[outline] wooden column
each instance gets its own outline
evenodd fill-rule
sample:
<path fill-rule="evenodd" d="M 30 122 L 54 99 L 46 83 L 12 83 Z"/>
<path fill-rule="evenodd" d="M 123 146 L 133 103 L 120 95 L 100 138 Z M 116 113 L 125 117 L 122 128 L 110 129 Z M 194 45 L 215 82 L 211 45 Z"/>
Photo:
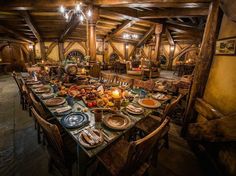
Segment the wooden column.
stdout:
<path fill-rule="evenodd" d="M 194 77 L 189 99 L 188 104 L 185 115 L 185 124 L 195 120 L 196 117 L 194 117 L 192 111 L 194 103 L 197 97 L 201 98 L 202 97 L 203 97 L 205 87 L 207 82 L 214 53 L 215 49 L 215 44 L 220 25 L 220 7 L 219 9 L 220 0 L 215 0 L 210 4 L 208 17 L 207 20 L 204 33 L 202 42 L 199 54 L 198 63 L 197 61 L 196 66 L 194 72 Z"/>
<path fill-rule="evenodd" d="M 172 70 L 172 68 L 174 56 L 176 46 L 174 45 L 170 45 L 169 56 L 168 70 Z"/>
<path fill-rule="evenodd" d="M 124 52 L 125 60 L 126 60 L 130 59 L 128 57 L 128 51 L 129 47 L 128 43 L 124 43 Z"/>
<path fill-rule="evenodd" d="M 45 60 L 46 59 L 46 55 L 44 42 L 41 41 L 39 42 L 41 55 L 42 60 Z"/>
<path fill-rule="evenodd" d="M 161 24 L 156 24 L 155 29 L 155 47 L 153 56 L 152 60 L 154 61 L 158 61 L 159 59 L 158 60 L 159 52 L 160 44 L 161 40 L 161 36 L 163 28 L 163 25 Z"/>
<path fill-rule="evenodd" d="M 32 56 L 33 54 L 33 64 L 36 64 L 36 59 L 35 61 L 36 55 L 35 43 L 33 46 Z"/>
<path fill-rule="evenodd" d="M 104 60 L 107 64 L 109 62 L 109 58 L 108 53 L 109 49 L 108 51 L 109 46 L 108 48 L 109 43 L 104 40 Z"/>
<path fill-rule="evenodd" d="M 94 7 L 92 9 L 94 10 L 92 10 L 93 12 L 92 17 L 89 18 L 88 23 L 88 39 L 89 51 L 90 59 L 92 62 L 96 61 L 96 23 L 99 17 L 98 8 Z"/>
<path fill-rule="evenodd" d="M 64 59 L 64 43 L 61 42 L 59 43 L 58 44 L 59 58 L 60 61 L 63 61 Z"/>

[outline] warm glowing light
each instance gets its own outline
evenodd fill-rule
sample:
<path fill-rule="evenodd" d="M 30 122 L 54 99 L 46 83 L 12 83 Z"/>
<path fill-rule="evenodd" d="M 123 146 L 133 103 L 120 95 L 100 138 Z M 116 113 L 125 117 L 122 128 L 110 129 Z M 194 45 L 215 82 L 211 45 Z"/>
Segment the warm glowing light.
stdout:
<path fill-rule="evenodd" d="M 85 74 L 86 72 L 85 68 L 82 68 L 81 70 L 81 74 Z"/>
<path fill-rule="evenodd" d="M 33 45 L 31 43 L 29 46 L 30 51 L 31 50 L 33 49 Z"/>
<path fill-rule="evenodd" d="M 61 13 L 65 13 L 65 8 L 61 5 L 59 10 Z"/>
<path fill-rule="evenodd" d="M 90 11 L 89 9 L 87 13 L 88 17 L 91 17 L 92 15 L 91 9 Z"/>
<path fill-rule="evenodd" d="M 83 15 L 80 15 L 80 21 L 82 22 L 84 19 Z"/>
<path fill-rule="evenodd" d="M 129 47 L 129 45 L 126 45 L 125 48 L 128 49 Z"/>
<path fill-rule="evenodd" d="M 112 97 L 115 98 L 120 98 L 120 93 L 117 89 L 112 92 Z"/>
<path fill-rule="evenodd" d="M 65 15 L 65 19 L 68 20 L 69 18 L 69 16 L 67 12 Z"/>
<path fill-rule="evenodd" d="M 82 4 L 77 4 L 75 8 L 76 13 L 77 12 L 81 11 L 81 6 L 80 5 Z"/>

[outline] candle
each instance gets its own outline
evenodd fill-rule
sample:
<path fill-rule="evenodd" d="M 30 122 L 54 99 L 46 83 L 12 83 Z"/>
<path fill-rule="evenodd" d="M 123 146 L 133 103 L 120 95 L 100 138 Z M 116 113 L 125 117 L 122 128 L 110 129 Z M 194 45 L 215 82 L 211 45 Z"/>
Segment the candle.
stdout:
<path fill-rule="evenodd" d="M 115 98 L 120 98 L 120 94 L 118 90 L 117 89 L 112 92 L 112 97 Z"/>
<path fill-rule="evenodd" d="M 85 74 L 85 68 L 82 68 L 81 70 L 81 74 Z"/>

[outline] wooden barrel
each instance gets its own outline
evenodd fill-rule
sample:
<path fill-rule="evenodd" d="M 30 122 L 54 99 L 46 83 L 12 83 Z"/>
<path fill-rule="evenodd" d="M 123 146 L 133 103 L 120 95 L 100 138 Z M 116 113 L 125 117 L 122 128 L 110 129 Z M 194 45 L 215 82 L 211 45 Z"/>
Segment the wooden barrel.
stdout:
<path fill-rule="evenodd" d="M 67 64 L 65 67 L 65 72 L 69 75 L 76 75 L 78 70 L 78 68 L 76 64 Z"/>

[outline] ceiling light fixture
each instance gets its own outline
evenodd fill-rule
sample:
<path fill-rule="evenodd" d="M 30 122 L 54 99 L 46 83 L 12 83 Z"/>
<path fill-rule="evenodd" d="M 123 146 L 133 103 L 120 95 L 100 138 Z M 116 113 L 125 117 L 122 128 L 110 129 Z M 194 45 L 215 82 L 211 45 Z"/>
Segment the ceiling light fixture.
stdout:
<path fill-rule="evenodd" d="M 85 20 L 83 19 L 88 20 L 87 18 L 92 16 L 92 12 L 90 8 L 85 14 L 83 7 L 82 9 L 82 3 L 80 2 L 81 3 L 77 3 L 74 8 L 69 10 L 67 9 L 62 5 L 60 6 L 59 11 L 64 17 L 68 23 L 75 14 L 78 18 L 79 16 L 79 20 L 82 22 Z"/>
<path fill-rule="evenodd" d="M 123 33 L 123 38 L 126 39 L 138 39 L 140 37 L 136 34 L 131 34 Z"/>

